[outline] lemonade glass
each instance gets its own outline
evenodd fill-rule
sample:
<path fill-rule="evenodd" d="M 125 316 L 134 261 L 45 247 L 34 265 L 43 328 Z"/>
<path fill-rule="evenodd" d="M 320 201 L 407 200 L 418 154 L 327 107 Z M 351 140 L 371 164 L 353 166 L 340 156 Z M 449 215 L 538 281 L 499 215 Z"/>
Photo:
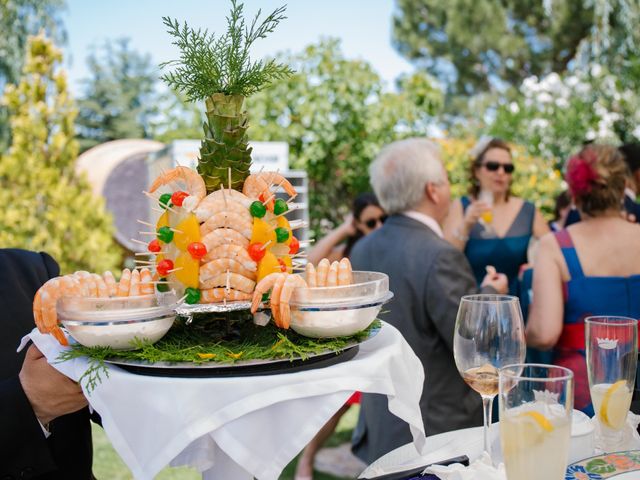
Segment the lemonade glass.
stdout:
<path fill-rule="evenodd" d="M 506 472 L 508 480 L 564 480 L 567 465 L 571 431 L 571 419 L 573 407 L 574 383 L 573 372 L 567 368 L 540 364 L 515 364 L 500 368 L 499 375 L 500 435 Z"/>
<path fill-rule="evenodd" d="M 592 316 L 585 319 L 586 357 L 590 391 L 595 413 L 600 423 L 604 450 L 616 449 L 616 445 L 623 439 L 623 431 L 632 398 L 637 365 L 638 343 L 638 331 L 637 320 L 625 317 L 603 316 Z"/>

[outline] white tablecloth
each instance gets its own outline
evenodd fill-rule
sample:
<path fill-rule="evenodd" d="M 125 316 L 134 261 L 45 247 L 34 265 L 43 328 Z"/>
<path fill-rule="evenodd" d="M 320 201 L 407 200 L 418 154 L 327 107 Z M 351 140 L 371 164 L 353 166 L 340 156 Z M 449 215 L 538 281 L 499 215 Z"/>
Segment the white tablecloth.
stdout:
<path fill-rule="evenodd" d="M 202 472 L 204 478 L 238 479 L 255 477 L 260 480 L 276 479 L 284 468 L 349 397 L 354 390 L 388 395 L 390 412 L 409 423 L 417 452 L 423 452 L 426 442 L 419 403 L 424 377 L 421 363 L 398 331 L 384 322 L 381 331 L 373 338 L 362 344 L 358 353 L 352 360 L 324 368 L 288 374 L 242 377 L 208 378 L 170 378 L 135 375 L 113 366 L 109 366 L 110 376 L 89 394 L 85 392 L 91 406 L 101 415 L 104 429 L 114 447 L 137 479 L 152 479 L 165 465 L 190 465 Z M 87 360 L 83 358 L 60 363 L 55 362 L 63 348 L 50 335 L 42 335 L 35 329 L 29 336 L 55 368 L 76 381 L 87 370 Z"/>

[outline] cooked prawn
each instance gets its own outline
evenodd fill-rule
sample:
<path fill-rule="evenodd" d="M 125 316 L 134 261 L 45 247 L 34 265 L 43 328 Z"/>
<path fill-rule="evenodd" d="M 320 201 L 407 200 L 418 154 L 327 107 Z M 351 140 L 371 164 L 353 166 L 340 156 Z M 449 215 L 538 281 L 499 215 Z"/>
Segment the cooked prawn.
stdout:
<path fill-rule="evenodd" d="M 208 195 L 205 198 L 198 207 L 206 207 L 208 203 L 222 201 L 224 205 L 225 199 L 227 202 L 232 201 L 239 203 L 248 209 L 251 204 L 254 200 L 251 199 L 243 193 L 239 191 L 231 189 L 221 189 L 212 192 Z"/>
<path fill-rule="evenodd" d="M 182 205 L 188 210 L 194 208 L 206 197 L 206 186 L 204 181 L 200 175 L 194 170 L 190 168 L 182 166 L 178 166 L 158 176 L 148 190 L 152 193 L 162 186 L 175 182 L 184 185 L 185 191 L 194 199 L 185 198 Z"/>
<path fill-rule="evenodd" d="M 91 274 L 92 279 L 96 288 L 97 297 L 102 298 L 109 298 L 109 289 L 105 281 L 100 275 L 96 274 Z"/>
<path fill-rule="evenodd" d="M 352 267 L 348 258 L 345 257 L 340 260 L 338 270 L 338 285 L 352 285 L 353 281 Z"/>
<path fill-rule="evenodd" d="M 257 284 L 253 293 L 253 296 L 251 309 L 251 313 L 255 314 L 262 301 L 262 296 L 266 293 L 273 288 L 274 284 L 277 280 L 286 274 L 280 273 L 272 273 L 267 275 Z"/>
<path fill-rule="evenodd" d="M 205 289 L 201 290 L 201 302 L 206 303 L 210 303 L 219 302 L 224 300 L 233 301 L 246 301 L 252 298 L 251 294 L 233 289 L 219 288 L 213 288 L 209 289 Z"/>
<path fill-rule="evenodd" d="M 131 271 L 130 285 L 129 288 L 128 296 L 140 296 L 140 274 L 139 270 L 135 269 Z"/>
<path fill-rule="evenodd" d="M 317 279 L 316 282 L 316 287 L 323 287 L 327 286 L 327 279 L 329 271 L 331 264 L 327 258 L 323 258 L 318 264 L 316 274 Z"/>
<path fill-rule="evenodd" d="M 148 268 L 142 268 L 140 271 L 140 293 L 143 295 L 154 294 L 155 290 L 154 289 L 153 278 L 151 273 Z"/>
<path fill-rule="evenodd" d="M 297 195 L 297 191 L 285 177 L 280 174 L 276 172 L 264 172 L 256 174 L 256 175 L 264 180 L 269 189 L 272 185 L 282 186 L 287 193 L 290 197 L 294 197 Z"/>
<path fill-rule="evenodd" d="M 250 240 L 253 229 L 253 223 L 251 219 L 248 220 L 235 212 L 220 212 L 208 218 L 200 227 L 201 236 L 205 236 L 210 232 L 218 228 L 229 228 L 237 231 Z"/>
<path fill-rule="evenodd" d="M 243 248 L 247 248 L 249 244 L 249 239 L 233 229 L 219 228 L 209 232 L 205 235 L 202 236 L 201 241 L 206 247 L 208 252 L 210 252 L 216 248 L 223 245 L 230 244 L 239 246 Z"/>
<path fill-rule="evenodd" d="M 317 279 L 316 270 L 314 266 L 311 262 L 308 262 L 305 268 L 305 272 L 306 280 L 308 287 L 316 287 L 317 285 Z"/>
<path fill-rule="evenodd" d="M 117 295 L 119 297 L 124 297 L 129 296 L 130 287 L 131 279 L 131 271 L 125 267 L 122 272 L 121 277 L 118 284 Z"/>
<path fill-rule="evenodd" d="M 242 263 L 230 258 L 218 258 L 201 266 L 199 270 L 199 281 L 202 283 L 215 276 L 226 273 L 228 271 L 232 273 L 237 273 L 254 281 L 257 275 L 255 269 L 254 272 L 243 267 Z"/>
<path fill-rule="evenodd" d="M 257 271 L 257 263 L 250 257 L 246 248 L 240 245 L 228 244 L 222 244 L 208 251 L 207 255 L 203 259 L 203 263 L 205 263 L 215 259 L 224 258 L 228 258 L 233 259 L 241 263 L 243 267 L 251 271 Z"/>
<path fill-rule="evenodd" d="M 215 214 L 221 212 L 234 212 L 243 217 L 251 221 L 252 219 L 248 206 L 232 198 L 223 198 L 219 197 L 210 200 L 210 197 L 206 197 L 198 206 L 194 211 L 194 213 L 199 222 L 203 222 Z"/>
<path fill-rule="evenodd" d="M 111 271 L 105 271 L 103 275 L 103 278 L 106 285 L 108 289 L 109 295 L 111 297 L 116 296 L 117 292 L 117 283 Z"/>
<path fill-rule="evenodd" d="M 252 293 L 256 284 L 256 282 L 237 273 L 228 272 L 230 273 L 222 273 L 208 279 L 204 282 L 200 282 L 200 289 L 208 289 L 218 287 L 232 288 L 247 293 Z"/>
<path fill-rule="evenodd" d="M 36 325 L 40 332 L 52 334 L 58 341 L 61 345 L 68 345 L 68 342 L 64 334 L 58 325 L 56 306 L 58 299 L 65 296 L 81 297 L 83 293 L 77 278 L 71 275 L 60 277 L 56 277 L 48 281 L 37 291 L 34 299 L 33 310 Z"/>
<path fill-rule="evenodd" d="M 290 325 L 291 318 L 289 301 L 293 293 L 293 290 L 298 287 L 307 288 L 307 285 L 304 279 L 296 274 L 287 276 L 283 284 L 280 296 L 279 316 L 280 320 L 281 328 L 288 329 Z"/>
<path fill-rule="evenodd" d="M 271 197 L 272 195 L 268 183 L 262 178 L 261 174 L 250 174 L 245 180 L 243 187 L 243 193 L 248 197 L 252 199 L 259 199 L 261 194 L 263 196 L 262 201 L 268 201 L 265 206 L 269 209 L 273 210 L 274 201 Z"/>

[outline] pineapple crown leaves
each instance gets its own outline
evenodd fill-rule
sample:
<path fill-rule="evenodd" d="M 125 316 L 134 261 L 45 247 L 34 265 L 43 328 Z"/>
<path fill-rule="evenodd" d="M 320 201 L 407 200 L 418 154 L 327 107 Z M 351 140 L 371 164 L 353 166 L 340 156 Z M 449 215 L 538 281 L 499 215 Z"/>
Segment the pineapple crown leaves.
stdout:
<path fill-rule="evenodd" d="M 255 41 L 274 31 L 279 22 L 284 19 L 285 6 L 279 7 L 258 24 L 260 9 L 248 26 L 243 15 L 243 4 L 238 4 L 236 0 L 232 0 L 231 14 L 227 17 L 227 31 L 218 38 L 207 30 L 194 30 L 185 23 L 181 26 L 179 22 L 168 17 L 162 18 L 169 34 L 175 38 L 173 44 L 180 49 L 180 59 L 161 63 L 160 68 L 175 67 L 173 71 L 168 72 L 161 77 L 170 87 L 182 92 L 192 101 L 200 100 L 211 96 L 216 93 L 247 96 L 259 91 L 272 82 L 286 77 L 294 73 L 288 66 L 271 60 L 251 62 L 249 55 L 250 48 Z"/>

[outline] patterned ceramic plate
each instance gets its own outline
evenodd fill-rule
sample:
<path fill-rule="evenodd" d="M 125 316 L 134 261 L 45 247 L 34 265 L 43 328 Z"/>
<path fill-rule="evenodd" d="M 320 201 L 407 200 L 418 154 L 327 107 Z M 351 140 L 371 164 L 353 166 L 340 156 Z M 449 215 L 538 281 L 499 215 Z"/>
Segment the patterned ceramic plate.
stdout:
<path fill-rule="evenodd" d="M 568 466 L 565 476 L 565 480 L 595 480 L 606 479 L 614 477 L 618 480 L 627 479 L 640 479 L 640 450 L 620 452 L 600 455 L 581 460 Z"/>

